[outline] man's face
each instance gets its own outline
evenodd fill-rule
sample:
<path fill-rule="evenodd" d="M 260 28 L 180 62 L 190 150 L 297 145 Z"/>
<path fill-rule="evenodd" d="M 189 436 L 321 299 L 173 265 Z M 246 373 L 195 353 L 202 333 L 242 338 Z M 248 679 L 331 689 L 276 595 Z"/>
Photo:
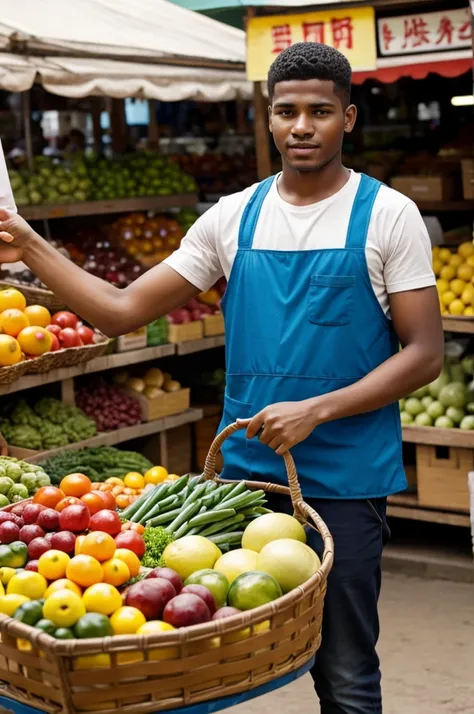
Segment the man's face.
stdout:
<path fill-rule="evenodd" d="M 277 148 L 282 156 L 283 163 L 300 172 L 318 171 L 340 154 L 344 134 L 352 131 L 356 117 L 356 108 L 352 105 L 345 107 L 339 95 L 334 92 L 334 82 L 312 79 L 280 82 L 276 84 L 272 104 L 269 111 L 270 127 Z"/>

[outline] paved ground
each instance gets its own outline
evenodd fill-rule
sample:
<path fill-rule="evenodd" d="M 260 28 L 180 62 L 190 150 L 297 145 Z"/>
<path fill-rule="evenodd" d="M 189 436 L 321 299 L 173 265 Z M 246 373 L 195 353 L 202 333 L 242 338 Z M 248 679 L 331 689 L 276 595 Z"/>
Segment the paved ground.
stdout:
<path fill-rule="evenodd" d="M 474 714 L 474 584 L 411 578 L 401 575 L 387 574 L 385 578 L 381 605 L 382 633 L 379 650 L 381 658 L 384 683 L 384 714 Z M 279 692 L 229 710 L 233 714 L 319 714 L 319 707 L 308 676 Z"/>

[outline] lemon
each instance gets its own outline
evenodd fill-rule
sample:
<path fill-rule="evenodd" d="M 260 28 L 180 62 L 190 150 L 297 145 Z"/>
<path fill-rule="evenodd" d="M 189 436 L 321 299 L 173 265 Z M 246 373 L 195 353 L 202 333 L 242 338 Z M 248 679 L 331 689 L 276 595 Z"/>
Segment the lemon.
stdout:
<path fill-rule="evenodd" d="M 446 264 L 450 262 L 452 254 L 450 250 L 446 248 L 441 248 L 439 251 L 438 257 L 441 262 L 446 263 Z"/>
<path fill-rule="evenodd" d="M 474 267 L 474 255 L 469 255 L 466 259 L 466 263 L 471 266 Z"/>
<path fill-rule="evenodd" d="M 433 260 L 433 271 L 437 277 L 440 273 L 442 269 L 444 264 L 437 258 Z"/>
<path fill-rule="evenodd" d="M 458 278 L 456 278 L 450 282 L 450 288 L 455 295 L 459 297 L 460 296 L 461 296 L 467 286 L 466 282 L 465 281 Z"/>
<path fill-rule="evenodd" d="M 470 256 L 474 256 L 474 245 L 472 241 L 467 241 L 459 245 L 458 249 L 458 253 L 464 258 L 466 258 Z"/>
<path fill-rule="evenodd" d="M 439 278 L 436 282 L 436 286 L 439 294 L 442 294 L 448 290 L 449 290 L 449 283 L 446 279 Z"/>
<path fill-rule="evenodd" d="M 452 315 L 457 315 L 455 316 L 462 315 L 464 312 L 465 306 L 461 299 L 455 299 L 454 301 L 450 303 L 449 308 L 449 313 Z"/>
<path fill-rule="evenodd" d="M 465 316 L 474 316 L 474 307 L 472 306 L 468 306 L 466 307 L 465 308 L 463 314 Z"/>
<path fill-rule="evenodd" d="M 439 274 L 440 277 L 448 281 L 450 281 L 454 279 L 456 275 L 456 268 L 451 265 L 444 265 L 441 270 Z"/>
<path fill-rule="evenodd" d="M 472 285 L 468 285 L 461 295 L 461 299 L 464 304 L 467 305 L 471 305 L 473 301 L 474 295 L 474 289 Z"/>
<path fill-rule="evenodd" d="M 442 304 L 443 305 L 447 307 L 452 302 L 456 299 L 456 295 L 450 290 L 449 290 L 442 294 L 440 300 Z"/>
<path fill-rule="evenodd" d="M 463 262 L 464 262 L 462 257 L 458 254 L 453 254 L 448 264 L 457 269 L 457 268 L 461 266 Z"/>
<path fill-rule="evenodd" d="M 7 595 L 0 596 L 0 613 L 7 615 L 12 617 L 17 609 L 23 604 L 30 601 L 30 598 L 23 595 L 17 594 L 11 594 Z"/>
<path fill-rule="evenodd" d="M 440 250 L 440 247 L 438 246 L 434 246 L 432 249 L 432 255 L 433 259 L 438 258 Z"/>
<path fill-rule="evenodd" d="M 464 264 L 460 265 L 457 271 L 457 278 L 463 280 L 467 282 L 473 279 L 474 273 L 474 267 L 466 263 L 462 263 Z"/>
<path fill-rule="evenodd" d="M 43 598 L 48 585 L 47 580 L 39 573 L 31 571 L 24 571 L 18 573 L 11 578 L 7 586 L 7 594 L 16 594 L 25 595 L 29 598 L 34 600 Z"/>

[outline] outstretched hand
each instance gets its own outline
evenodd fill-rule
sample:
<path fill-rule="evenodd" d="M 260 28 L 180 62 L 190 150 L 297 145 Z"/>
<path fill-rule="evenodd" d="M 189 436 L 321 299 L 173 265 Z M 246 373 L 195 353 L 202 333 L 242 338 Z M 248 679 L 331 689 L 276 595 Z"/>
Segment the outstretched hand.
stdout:
<path fill-rule="evenodd" d="M 316 416 L 314 407 L 308 399 L 307 401 L 276 403 L 267 407 L 250 419 L 238 419 L 237 423 L 242 426 L 247 426 L 246 434 L 247 438 L 251 439 L 258 436 L 260 442 L 275 450 L 278 455 L 282 455 L 294 446 L 307 438 L 321 421 Z"/>
<path fill-rule="evenodd" d="M 0 208 L 0 263 L 9 263 L 16 262 L 22 259 L 24 250 L 28 242 L 34 233 L 33 229 L 29 225 L 22 217 L 17 214 Z"/>

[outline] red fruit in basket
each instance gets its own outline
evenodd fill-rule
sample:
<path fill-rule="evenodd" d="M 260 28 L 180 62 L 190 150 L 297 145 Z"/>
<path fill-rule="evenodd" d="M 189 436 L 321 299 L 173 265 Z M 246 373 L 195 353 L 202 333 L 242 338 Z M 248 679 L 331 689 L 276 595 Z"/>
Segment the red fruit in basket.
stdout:
<path fill-rule="evenodd" d="M 189 626 L 211 621 L 211 615 L 208 607 L 202 598 L 192 593 L 182 593 L 168 602 L 163 612 L 163 620 L 169 624 L 176 628 Z"/>
<path fill-rule="evenodd" d="M 37 572 L 38 572 L 38 559 L 34 559 L 36 560 L 31 560 L 25 565 L 24 570 L 28 571 Z"/>
<path fill-rule="evenodd" d="M 25 503 L 19 503 L 15 505 L 14 505 L 12 509 L 11 508 L 11 513 L 20 518 L 24 517 L 23 516 L 24 510 L 27 504 Z M 18 525 L 20 525 L 19 522 Z"/>
<path fill-rule="evenodd" d="M 50 332 L 55 336 L 57 337 L 61 331 L 62 328 L 58 325 L 54 324 L 51 324 L 46 327 L 46 330 Z"/>
<path fill-rule="evenodd" d="M 83 325 L 79 327 L 78 326 L 76 331 L 82 340 L 84 345 L 93 344 L 94 340 L 94 331 L 90 328 Z"/>
<path fill-rule="evenodd" d="M 29 558 L 33 560 L 37 560 L 46 552 L 51 549 L 51 545 L 46 538 L 38 537 L 40 538 L 36 538 L 29 543 L 27 549 Z"/>
<path fill-rule="evenodd" d="M 69 327 L 62 329 L 58 336 L 58 340 L 63 348 L 69 348 L 83 346 L 83 343 L 79 335 L 75 329 Z"/>
<path fill-rule="evenodd" d="M 58 512 L 52 508 L 47 508 L 39 513 L 36 523 L 45 531 L 56 531 L 59 527 L 60 524 Z"/>
<path fill-rule="evenodd" d="M 0 524 L 0 544 L 8 544 L 13 542 L 19 540 L 19 536 L 20 530 L 19 526 L 15 523 L 11 521 L 5 521 Z"/>
<path fill-rule="evenodd" d="M 89 527 L 91 520 L 89 511 L 86 505 L 81 503 L 82 504 L 73 505 L 66 507 L 59 515 L 59 522 L 61 530 L 66 530 L 71 531 L 74 533 L 80 533 Z"/>
<path fill-rule="evenodd" d="M 213 621 L 220 619 L 227 618 L 236 615 L 241 614 L 242 611 L 236 608 L 229 606 L 224 606 L 216 611 L 212 617 Z"/>
<path fill-rule="evenodd" d="M 82 501 L 78 498 L 73 496 L 67 496 L 60 501 L 57 505 L 55 509 L 56 511 L 61 512 L 66 508 L 73 505 L 81 505 Z"/>
<path fill-rule="evenodd" d="M 104 509 L 105 505 L 103 500 L 100 496 L 100 493 L 91 491 L 91 492 L 83 495 L 80 500 L 87 506 L 91 515 L 93 515 L 99 511 Z"/>
<path fill-rule="evenodd" d="M 25 506 L 23 513 L 23 519 L 25 525 L 29 525 L 36 524 L 39 513 L 46 508 L 40 504 L 33 503 Z"/>
<path fill-rule="evenodd" d="M 77 316 L 71 312 L 65 311 L 59 311 L 53 315 L 51 319 L 51 323 L 59 326 L 62 330 L 66 328 L 75 328 L 79 320 Z"/>
<path fill-rule="evenodd" d="M 64 498 L 65 494 L 58 488 L 54 486 L 46 486 L 40 488 L 35 494 L 33 498 L 33 503 L 37 503 L 42 505 L 47 508 L 51 508 L 54 509 L 58 502 Z"/>
<path fill-rule="evenodd" d="M 46 541 L 47 541 L 51 548 L 51 541 L 54 534 L 53 532 L 47 532 L 45 536 L 44 537 Z"/>
<path fill-rule="evenodd" d="M 198 584 L 191 584 L 184 587 L 181 592 L 184 594 L 189 593 L 196 595 L 202 599 L 208 607 L 211 617 L 215 614 L 216 610 L 216 603 L 214 598 L 212 594 L 208 588 L 202 585 Z"/>
<path fill-rule="evenodd" d="M 120 518 L 115 511 L 105 509 L 98 512 L 91 517 L 89 527 L 91 531 L 102 531 L 114 537 L 120 533 L 122 525 Z M 127 547 L 125 546 L 121 546 L 117 545 L 117 547 Z"/>
<path fill-rule="evenodd" d="M 45 536 L 45 532 L 39 525 L 33 524 L 29 524 L 22 527 L 19 532 L 19 538 L 23 543 L 28 544 L 36 538 L 42 538 Z"/>
<path fill-rule="evenodd" d="M 54 352 L 60 350 L 61 346 L 57 336 L 54 334 L 52 334 L 52 338 L 50 352 Z"/>
<path fill-rule="evenodd" d="M 120 533 L 115 539 L 116 547 L 119 548 L 124 548 L 130 550 L 136 554 L 139 559 L 140 559 L 144 556 L 146 548 L 145 543 L 141 535 L 131 530 L 127 530 Z M 120 523 L 120 529 L 121 527 L 121 521 Z"/>
<path fill-rule="evenodd" d="M 111 492 L 107 491 L 92 491 L 91 493 L 99 496 L 102 500 L 104 509 L 115 511 L 116 506 L 115 497 Z"/>
<path fill-rule="evenodd" d="M 157 578 L 149 580 L 143 580 L 131 586 L 128 590 L 124 603 L 128 606 L 134 607 L 141 611 L 147 620 L 152 620 L 161 619 L 164 609 L 168 602 L 176 597 L 176 592 L 172 585 L 169 581 L 162 578 Z"/>
<path fill-rule="evenodd" d="M 52 549 L 59 550 L 64 552 L 70 554 L 74 553 L 76 540 L 76 535 L 70 531 L 59 531 L 58 533 L 54 533 L 51 538 L 51 545 Z"/>
<path fill-rule="evenodd" d="M 179 594 L 183 588 L 183 583 L 178 575 L 175 571 L 170 568 L 162 567 L 157 567 L 150 571 L 146 577 L 146 579 L 158 578 L 159 577 L 169 580 L 175 589 L 177 595 Z"/>
<path fill-rule="evenodd" d="M 15 523 L 20 527 L 21 527 L 22 519 L 18 516 L 12 513 L 13 512 L 0 511 L 0 523 L 7 522 L 11 522 Z"/>

